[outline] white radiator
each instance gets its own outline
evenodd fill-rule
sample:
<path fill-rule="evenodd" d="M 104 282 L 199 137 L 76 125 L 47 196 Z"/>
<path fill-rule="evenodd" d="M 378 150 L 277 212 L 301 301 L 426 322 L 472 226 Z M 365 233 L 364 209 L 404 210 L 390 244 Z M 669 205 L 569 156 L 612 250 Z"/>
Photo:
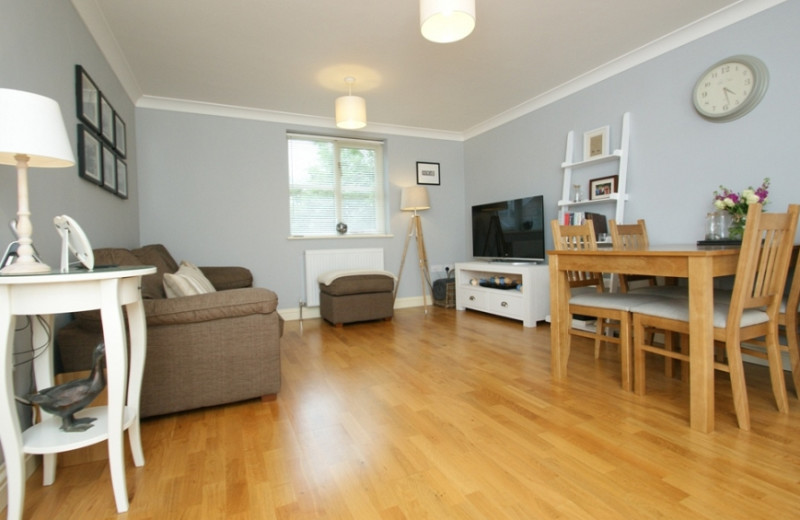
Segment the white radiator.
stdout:
<path fill-rule="evenodd" d="M 305 276 L 306 306 L 311 307 L 319 306 L 319 287 L 317 279 L 319 275 L 330 271 L 350 269 L 361 269 L 384 270 L 384 257 L 382 248 L 363 248 L 359 249 L 305 250 Z"/>

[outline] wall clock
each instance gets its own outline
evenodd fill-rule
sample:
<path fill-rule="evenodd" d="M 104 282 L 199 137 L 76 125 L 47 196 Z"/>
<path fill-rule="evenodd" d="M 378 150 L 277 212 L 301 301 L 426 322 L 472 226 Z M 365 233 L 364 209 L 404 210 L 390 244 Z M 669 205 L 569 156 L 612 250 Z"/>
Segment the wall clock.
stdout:
<path fill-rule="evenodd" d="M 751 56 L 737 55 L 722 60 L 714 64 L 701 74 L 693 89 L 693 100 L 695 108 L 699 114 L 710 121 L 725 122 L 734 120 L 748 113 L 761 101 L 767 89 L 768 81 L 768 70 L 764 63 L 757 58 Z"/>

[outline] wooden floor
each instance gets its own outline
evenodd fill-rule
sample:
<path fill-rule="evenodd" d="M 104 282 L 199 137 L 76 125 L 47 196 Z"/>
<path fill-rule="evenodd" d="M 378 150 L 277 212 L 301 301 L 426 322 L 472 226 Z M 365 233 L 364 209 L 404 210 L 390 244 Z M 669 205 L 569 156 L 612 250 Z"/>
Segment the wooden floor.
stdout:
<path fill-rule="evenodd" d="M 748 365 L 747 374 L 752 416 L 752 432 L 737 430 L 726 374 L 717 374 L 717 432 L 705 435 L 688 429 L 688 387 L 678 379 L 667 380 L 657 359 L 649 364 L 648 395 L 641 398 L 620 389 L 617 355 L 611 346 L 595 361 L 589 343 L 574 344 L 568 380 L 554 385 L 550 377 L 549 326 L 526 330 L 520 323 L 474 312 L 434 308 L 427 316 L 419 308 L 398 310 L 393 321 L 333 327 L 318 320 L 288 322 L 283 340 L 283 388 L 275 402 L 254 401 L 142 421 L 147 465 L 137 469 L 127 459 L 131 511 L 117 516 L 106 463 L 101 461 L 60 468 L 54 485 L 42 488 L 40 468 L 27 483 L 26 520 L 81 519 L 438 519 L 780 519 L 800 516 L 800 403 L 792 393 L 789 416 L 775 411 L 765 368 Z"/>

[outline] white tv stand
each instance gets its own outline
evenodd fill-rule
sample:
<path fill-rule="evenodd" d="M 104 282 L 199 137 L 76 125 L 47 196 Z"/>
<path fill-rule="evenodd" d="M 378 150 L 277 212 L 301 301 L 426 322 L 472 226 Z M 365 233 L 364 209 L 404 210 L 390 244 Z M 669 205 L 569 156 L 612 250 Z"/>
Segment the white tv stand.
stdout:
<path fill-rule="evenodd" d="M 549 293 L 549 269 L 547 265 L 506 263 L 500 262 L 475 261 L 455 264 L 456 280 L 456 310 L 472 309 L 522 321 L 525 327 L 536 327 L 537 321 L 543 321 L 549 313 L 550 298 Z M 522 289 L 505 289 L 481 286 L 479 282 L 490 280 L 495 277 L 510 278 L 522 284 Z"/>

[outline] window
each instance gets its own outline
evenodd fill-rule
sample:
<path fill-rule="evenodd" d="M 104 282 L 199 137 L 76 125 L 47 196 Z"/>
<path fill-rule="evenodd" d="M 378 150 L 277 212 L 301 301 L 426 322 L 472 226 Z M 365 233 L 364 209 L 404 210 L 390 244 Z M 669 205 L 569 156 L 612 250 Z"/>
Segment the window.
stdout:
<path fill-rule="evenodd" d="M 349 139 L 297 134 L 288 134 L 289 179 L 290 193 L 290 236 L 332 236 L 337 234 L 337 223 L 347 224 L 347 235 L 373 235 L 386 233 L 386 212 L 384 192 L 384 143 L 380 141 Z"/>

